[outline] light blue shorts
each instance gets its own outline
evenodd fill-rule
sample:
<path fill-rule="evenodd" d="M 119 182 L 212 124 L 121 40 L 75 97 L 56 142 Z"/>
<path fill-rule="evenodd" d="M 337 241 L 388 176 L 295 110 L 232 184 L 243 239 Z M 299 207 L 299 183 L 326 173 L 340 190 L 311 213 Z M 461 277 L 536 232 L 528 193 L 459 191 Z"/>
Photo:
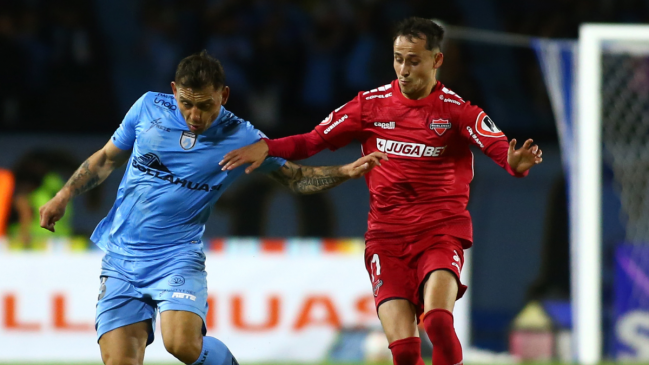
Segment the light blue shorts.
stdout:
<path fill-rule="evenodd" d="M 104 334 L 114 329 L 142 321 L 151 320 L 147 345 L 153 342 L 156 317 L 157 313 L 169 310 L 189 311 L 200 316 L 203 321 L 203 334 L 206 334 L 205 317 L 208 309 L 207 300 L 207 284 L 205 266 L 205 255 L 199 251 L 186 251 L 167 258 L 152 260 L 127 260 L 113 257 L 108 254 L 103 257 L 99 294 L 96 310 L 96 319 L 97 341 Z"/>

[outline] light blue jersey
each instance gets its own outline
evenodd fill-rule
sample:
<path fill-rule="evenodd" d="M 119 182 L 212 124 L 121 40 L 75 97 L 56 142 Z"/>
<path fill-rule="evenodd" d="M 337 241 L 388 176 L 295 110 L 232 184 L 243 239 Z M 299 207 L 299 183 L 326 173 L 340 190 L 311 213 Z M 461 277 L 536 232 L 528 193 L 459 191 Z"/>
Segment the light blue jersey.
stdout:
<path fill-rule="evenodd" d="M 259 140 L 264 135 L 253 126 L 222 107 L 219 116 L 207 130 L 198 136 L 190 132 L 172 94 L 147 92 L 129 110 L 119 128 L 112 137 L 112 142 L 120 149 L 133 151 L 118 190 L 116 200 L 108 215 L 99 224 L 91 237 L 92 241 L 108 254 L 117 258 L 135 260 L 147 260 L 165 257 L 181 252 L 202 249 L 202 234 L 213 205 L 229 185 L 245 171 L 243 167 L 224 173 L 218 163 L 226 153 Z M 270 172 L 284 165 L 285 160 L 278 158 L 267 158 L 258 171 Z"/>

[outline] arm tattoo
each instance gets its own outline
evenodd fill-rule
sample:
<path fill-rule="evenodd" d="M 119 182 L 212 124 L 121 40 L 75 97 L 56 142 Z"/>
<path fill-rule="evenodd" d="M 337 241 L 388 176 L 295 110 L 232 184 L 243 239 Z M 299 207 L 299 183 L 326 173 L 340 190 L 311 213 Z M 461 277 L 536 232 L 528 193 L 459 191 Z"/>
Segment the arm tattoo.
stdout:
<path fill-rule="evenodd" d="M 271 174 L 271 177 L 282 184 L 289 187 L 293 191 L 300 194 L 311 194 L 321 192 L 332 188 L 349 179 L 340 173 L 340 166 L 331 166 L 315 167 L 298 165 L 287 161 L 285 165 L 279 170 Z"/>
<path fill-rule="evenodd" d="M 96 172 L 90 170 L 90 163 L 87 159 L 75 172 L 65 185 L 65 187 L 69 187 L 73 197 L 81 194 L 95 187 L 101 183 L 101 179 Z"/>

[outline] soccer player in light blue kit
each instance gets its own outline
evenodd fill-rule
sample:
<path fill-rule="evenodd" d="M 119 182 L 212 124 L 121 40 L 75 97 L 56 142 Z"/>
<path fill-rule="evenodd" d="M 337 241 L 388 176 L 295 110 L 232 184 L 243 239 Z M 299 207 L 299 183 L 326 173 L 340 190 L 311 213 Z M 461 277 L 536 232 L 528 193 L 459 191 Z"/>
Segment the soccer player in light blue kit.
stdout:
<path fill-rule="evenodd" d="M 204 51 L 181 60 L 171 86 L 174 94 L 148 92 L 135 102 L 108 143 L 84 162 L 57 195 L 40 209 L 42 227 L 54 232 L 54 225 L 63 215 L 70 199 L 100 184 L 116 168 L 128 161 L 127 168 L 118 190 L 115 203 L 107 216 L 99 224 L 91 238 L 107 254 L 103 257 L 96 317 L 96 328 L 103 361 L 106 365 L 125 364 L 142 364 L 146 346 L 153 341 L 156 313 L 160 312 L 163 342 L 168 351 L 185 364 L 220 365 L 236 365 L 236 360 L 225 345 L 215 338 L 206 336 L 207 288 L 202 236 L 211 208 L 225 189 L 243 173 L 243 169 L 222 171 L 218 163 L 227 152 L 259 140 L 264 135 L 250 124 L 223 108 L 230 94 L 221 64 Z M 329 189 L 348 179 L 362 176 L 380 163 L 381 154 L 367 155 L 351 164 L 341 166 L 307 167 L 277 158 L 267 158 L 258 169 L 298 193 L 313 193 Z"/>

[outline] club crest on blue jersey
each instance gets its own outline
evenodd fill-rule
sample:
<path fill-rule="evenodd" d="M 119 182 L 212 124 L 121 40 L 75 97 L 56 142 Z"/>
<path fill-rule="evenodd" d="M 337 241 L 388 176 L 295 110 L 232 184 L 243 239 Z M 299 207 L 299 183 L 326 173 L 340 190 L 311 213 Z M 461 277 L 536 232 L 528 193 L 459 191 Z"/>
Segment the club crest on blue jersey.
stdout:
<path fill-rule="evenodd" d="M 196 140 L 196 136 L 193 132 L 183 131 L 180 140 L 180 146 L 185 150 L 189 150 L 193 148 L 195 144 Z"/>

